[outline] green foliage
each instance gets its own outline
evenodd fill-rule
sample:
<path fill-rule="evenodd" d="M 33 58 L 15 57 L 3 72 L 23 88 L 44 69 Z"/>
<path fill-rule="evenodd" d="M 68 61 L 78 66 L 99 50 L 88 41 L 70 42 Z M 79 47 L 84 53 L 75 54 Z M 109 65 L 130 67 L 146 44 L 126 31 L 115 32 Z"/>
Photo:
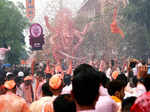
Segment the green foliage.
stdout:
<path fill-rule="evenodd" d="M 79 51 L 81 51 L 82 55 L 86 55 L 84 56 L 90 55 L 94 55 L 94 59 L 95 58 L 99 59 L 105 55 L 106 60 L 107 59 L 113 57 L 112 50 L 113 50 L 117 49 L 120 44 L 120 40 L 122 39 L 120 35 L 118 34 L 112 34 L 110 29 L 110 25 L 112 21 L 113 12 L 112 8 L 111 10 L 106 8 L 107 9 L 104 14 L 98 14 L 93 17 L 89 18 L 88 15 L 89 14 L 87 11 L 87 14 L 83 16 L 84 15 L 78 15 L 76 18 L 76 25 L 79 30 L 79 27 L 81 32 L 82 30 L 87 23 L 89 23 L 89 21 L 93 21 L 95 23 L 89 29 L 87 34 L 83 37 L 84 39 L 83 43 L 80 46 Z M 122 25 L 120 25 L 120 23 L 119 19 L 117 20 L 119 27 L 123 28 L 122 27 Z M 89 57 L 90 59 L 90 56 Z"/>
<path fill-rule="evenodd" d="M 143 25 L 147 27 L 147 29 L 150 28 L 150 20 L 149 22 L 150 16 L 150 4 L 149 0 L 130 0 L 130 3 L 125 11 L 124 16 L 125 14 L 125 18 L 126 16 L 128 20 L 134 21 L 143 26 Z"/>
<path fill-rule="evenodd" d="M 4 44 L 8 45 L 6 46 L 11 46 L 11 50 L 7 55 L 7 61 L 13 64 L 14 63 L 19 63 L 20 58 L 26 54 L 24 47 L 25 43 L 24 38 L 25 38 L 23 34 L 22 33 L 24 29 L 25 29 L 28 24 L 28 22 L 26 18 L 21 14 L 19 10 L 14 4 L 14 3 L 7 0 L 0 0 L 0 47 L 3 47 Z"/>
<path fill-rule="evenodd" d="M 127 50 L 125 51 L 122 50 L 123 46 L 119 47 L 122 49 L 120 49 L 122 53 L 121 54 L 131 55 L 135 57 L 141 57 L 150 55 L 149 48 L 150 50 L 150 29 L 150 20 L 149 22 L 150 17 L 149 12 L 150 14 L 150 2 L 147 0 L 130 0 L 130 4 L 126 7 L 128 8 L 123 9 L 122 12 L 123 17 L 124 17 L 122 22 L 124 22 L 124 26 L 126 30 L 126 37 L 125 41 L 120 44 L 122 44 L 126 46 Z M 123 53 L 124 52 L 126 53 Z"/>

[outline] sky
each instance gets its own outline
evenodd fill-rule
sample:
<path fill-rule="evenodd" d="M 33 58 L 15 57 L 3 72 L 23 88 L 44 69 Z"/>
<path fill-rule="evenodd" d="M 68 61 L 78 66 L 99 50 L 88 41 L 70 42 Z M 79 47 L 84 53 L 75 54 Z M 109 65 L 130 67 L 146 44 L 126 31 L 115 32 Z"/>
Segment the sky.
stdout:
<path fill-rule="evenodd" d="M 44 29 L 45 28 L 46 28 L 45 26 L 44 17 L 45 15 L 49 15 L 49 17 L 53 17 L 56 15 L 52 13 L 55 12 L 55 8 L 51 8 L 51 6 L 48 6 L 53 4 L 52 3 L 56 5 L 55 7 L 57 7 L 57 6 L 59 2 L 59 0 L 35 0 L 35 8 L 36 12 L 35 17 L 33 21 L 33 23 L 40 23 Z M 83 0 L 63 0 L 63 6 L 68 8 L 72 10 L 75 13 L 79 8 L 83 2 Z M 25 40 L 27 49 L 28 49 L 30 45 L 29 44 L 29 28 L 24 31 L 25 38 L 26 36 Z M 26 0 L 8 0 L 14 2 L 17 6 L 17 2 L 22 2 L 24 5 L 25 7 L 26 3 Z M 46 31 L 46 29 L 45 29 L 44 30 L 44 34 Z M 48 5 L 47 5 L 48 2 L 50 4 Z"/>
<path fill-rule="evenodd" d="M 63 0 L 63 5 L 64 5 L 70 8 L 74 9 L 75 7 L 75 9 L 78 8 L 83 1 L 84 0 Z M 46 2 L 50 1 L 52 0 L 35 0 L 36 6 L 38 9 L 39 9 L 46 6 Z M 15 2 L 13 3 L 21 2 L 25 5 L 26 0 L 9 0 L 11 1 Z M 59 0 L 56 0 L 57 1 Z M 55 0 L 54 0 L 54 1 L 55 1 Z"/>
<path fill-rule="evenodd" d="M 35 17 L 33 21 L 34 22 L 39 22 L 43 21 L 43 19 L 45 15 L 49 15 L 49 17 L 51 17 L 55 16 L 56 9 L 55 9 L 56 7 L 60 7 L 57 5 L 59 5 L 59 1 L 61 0 L 35 0 L 35 14 L 36 12 Z M 73 16 L 80 7 L 84 0 L 63 0 L 63 6 L 68 8 L 72 10 L 73 14 Z M 16 4 L 18 3 L 16 2 L 22 2 L 26 8 L 25 4 L 26 6 L 26 0 L 9 0 L 12 1 Z M 55 8 L 52 8 L 51 8 L 54 3 L 55 5 Z"/>

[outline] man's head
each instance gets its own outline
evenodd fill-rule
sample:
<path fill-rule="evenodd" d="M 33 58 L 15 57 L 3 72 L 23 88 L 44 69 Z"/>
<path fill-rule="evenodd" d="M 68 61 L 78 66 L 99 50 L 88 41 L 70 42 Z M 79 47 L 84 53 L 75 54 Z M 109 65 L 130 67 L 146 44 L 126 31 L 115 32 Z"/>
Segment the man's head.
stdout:
<path fill-rule="evenodd" d="M 122 82 L 119 80 L 114 80 L 110 82 L 108 88 L 108 92 L 111 96 L 115 96 L 119 98 L 121 100 L 122 100 L 125 94 L 124 91 L 124 86 L 123 82 Z"/>
<path fill-rule="evenodd" d="M 43 84 L 42 87 L 42 92 L 43 96 L 52 96 L 53 95 L 51 91 L 50 92 L 49 83 L 47 82 Z"/>
<path fill-rule="evenodd" d="M 129 63 L 130 68 L 134 68 L 136 66 L 137 62 L 133 61 L 134 62 L 130 62 L 130 65 Z"/>
<path fill-rule="evenodd" d="M 97 72 L 98 71 L 95 71 L 93 67 L 89 65 L 85 64 L 82 64 L 80 65 L 75 69 L 74 74 L 72 81 L 72 92 L 73 96 L 75 99 L 75 100 L 79 106 L 95 106 L 96 101 L 99 95 L 100 78 Z"/>
<path fill-rule="evenodd" d="M 11 91 L 15 93 L 16 91 L 16 84 L 14 80 L 8 80 L 10 81 L 5 81 L 4 86 L 4 87 L 7 91 Z"/>
<path fill-rule="evenodd" d="M 27 76 L 24 78 L 24 82 L 26 86 L 27 86 L 31 85 L 32 81 L 32 76 Z"/>
<path fill-rule="evenodd" d="M 122 73 L 118 75 L 117 80 L 119 80 L 123 82 L 124 86 L 127 86 L 128 80 L 124 73 Z"/>
<path fill-rule="evenodd" d="M 144 79 L 144 86 L 145 86 L 147 91 L 150 91 L 150 75 L 147 75 Z"/>
<path fill-rule="evenodd" d="M 57 97 L 54 101 L 53 106 L 54 104 L 54 112 L 76 112 L 76 107 L 75 103 L 70 94 L 63 94 L 65 95 L 61 95 Z"/>
<path fill-rule="evenodd" d="M 16 75 L 11 72 L 7 72 L 6 75 L 6 80 L 14 80 L 16 76 L 14 76 Z"/>
<path fill-rule="evenodd" d="M 74 76 L 80 72 L 83 71 L 87 72 L 90 71 L 95 71 L 95 70 L 91 65 L 87 64 L 82 64 L 78 66 L 77 66 L 74 71 L 73 73 L 73 77 Z"/>
<path fill-rule="evenodd" d="M 63 86 L 63 81 L 62 77 L 59 76 L 61 75 L 56 75 L 58 74 L 54 75 L 49 79 L 49 85 L 50 89 L 54 95 L 59 95 L 61 93 Z"/>

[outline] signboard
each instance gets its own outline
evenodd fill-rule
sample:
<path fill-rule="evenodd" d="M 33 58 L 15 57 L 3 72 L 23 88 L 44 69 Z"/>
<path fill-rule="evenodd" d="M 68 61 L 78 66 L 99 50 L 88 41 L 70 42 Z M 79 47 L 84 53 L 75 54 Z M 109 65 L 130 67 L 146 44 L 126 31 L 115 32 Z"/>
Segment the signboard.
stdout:
<path fill-rule="evenodd" d="M 43 30 L 40 24 L 36 23 L 34 24 L 32 24 L 30 28 L 30 33 L 32 37 L 37 38 L 41 36 L 43 34 Z"/>
<path fill-rule="evenodd" d="M 29 35 L 30 39 L 30 45 L 32 46 L 32 50 L 42 50 L 42 47 L 44 43 L 44 39 L 43 30 L 40 24 L 36 23 L 34 24 L 32 24 L 30 28 L 30 37 Z"/>

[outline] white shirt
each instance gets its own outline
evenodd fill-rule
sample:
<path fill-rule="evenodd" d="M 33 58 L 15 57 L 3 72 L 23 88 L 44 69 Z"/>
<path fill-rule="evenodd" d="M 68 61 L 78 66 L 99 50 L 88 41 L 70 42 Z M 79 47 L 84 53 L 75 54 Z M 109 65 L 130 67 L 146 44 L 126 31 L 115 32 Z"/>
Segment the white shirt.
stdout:
<path fill-rule="evenodd" d="M 138 97 L 142 95 L 142 94 L 146 92 L 146 89 L 144 85 L 140 83 L 137 84 L 137 87 L 133 88 L 130 87 L 129 84 L 128 82 L 127 89 L 125 92 L 125 97 L 124 98 L 130 97 L 133 96 Z"/>
<path fill-rule="evenodd" d="M 100 96 L 97 102 L 96 101 L 95 112 L 117 112 L 118 108 L 118 106 L 114 100 L 109 96 Z"/>
<path fill-rule="evenodd" d="M 68 85 L 70 86 L 65 86 L 62 90 L 61 94 L 71 94 L 72 88 L 72 84 Z"/>
<path fill-rule="evenodd" d="M 111 71 L 112 73 L 111 68 L 108 68 L 106 72 L 106 74 L 107 78 L 111 79 Z"/>

